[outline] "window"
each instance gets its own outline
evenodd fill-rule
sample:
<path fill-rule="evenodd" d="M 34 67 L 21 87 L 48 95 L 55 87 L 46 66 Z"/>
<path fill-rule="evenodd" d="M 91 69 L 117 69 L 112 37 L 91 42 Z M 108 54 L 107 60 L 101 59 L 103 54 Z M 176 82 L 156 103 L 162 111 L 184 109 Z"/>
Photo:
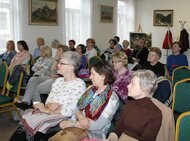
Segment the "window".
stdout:
<path fill-rule="evenodd" d="M 118 17 L 117 22 L 117 35 L 120 37 L 121 41 L 126 39 L 129 40 L 129 32 L 134 32 L 135 16 L 135 5 L 134 0 L 118 0 L 118 9 L 117 13 Z"/>
<path fill-rule="evenodd" d="M 67 44 L 70 39 L 74 39 L 75 40 L 77 44 L 81 43 L 85 44 L 86 43 L 86 39 L 90 37 L 91 35 L 91 0 L 65 0 L 65 20 L 66 28 L 65 26 L 66 32 L 65 31 L 66 37 L 66 43 L 67 41 Z"/>
<path fill-rule="evenodd" d="M 18 21 L 17 14 L 17 7 L 18 5 L 17 0 L 1 0 L 0 3 L 0 47 L 0 53 L 4 52 L 6 49 L 6 44 L 7 40 L 16 40 L 18 35 L 18 27 L 15 19 L 17 19 Z M 14 26 L 17 26 L 17 28 L 14 28 Z"/>

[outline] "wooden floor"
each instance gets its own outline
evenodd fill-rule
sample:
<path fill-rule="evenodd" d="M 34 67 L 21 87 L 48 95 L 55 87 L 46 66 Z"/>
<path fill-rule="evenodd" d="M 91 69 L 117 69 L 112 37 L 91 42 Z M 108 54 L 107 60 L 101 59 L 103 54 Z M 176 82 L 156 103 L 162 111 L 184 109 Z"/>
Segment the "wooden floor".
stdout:
<path fill-rule="evenodd" d="M 10 136 L 11 136 L 16 129 L 18 125 L 19 121 L 15 121 L 12 119 L 11 119 L 9 114 L 7 113 L 2 113 L 4 114 L 0 114 L 0 141 L 9 141 Z"/>

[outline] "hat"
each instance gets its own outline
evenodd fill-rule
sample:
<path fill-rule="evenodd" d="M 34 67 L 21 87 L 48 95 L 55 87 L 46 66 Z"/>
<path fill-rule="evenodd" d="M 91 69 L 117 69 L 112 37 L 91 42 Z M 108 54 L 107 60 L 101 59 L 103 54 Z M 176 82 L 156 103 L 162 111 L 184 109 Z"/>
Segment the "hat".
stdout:
<path fill-rule="evenodd" d="M 116 44 L 115 47 L 116 47 L 121 50 L 122 50 L 122 46 L 120 44 Z"/>

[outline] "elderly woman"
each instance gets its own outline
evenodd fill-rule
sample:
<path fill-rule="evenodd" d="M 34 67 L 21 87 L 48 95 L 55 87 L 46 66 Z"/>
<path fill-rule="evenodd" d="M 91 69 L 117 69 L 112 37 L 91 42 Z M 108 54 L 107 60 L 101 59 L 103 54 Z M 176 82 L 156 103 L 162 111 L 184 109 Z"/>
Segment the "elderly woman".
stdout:
<path fill-rule="evenodd" d="M 112 141 L 118 141 L 118 139 L 121 141 L 126 141 L 131 139 L 135 140 L 146 141 L 155 141 L 159 130 L 161 125 L 162 118 L 162 114 L 158 107 L 151 101 L 152 96 L 154 93 L 157 87 L 157 80 L 156 76 L 152 71 L 148 70 L 138 70 L 132 74 L 132 78 L 131 82 L 128 86 L 128 95 L 133 98 L 126 103 L 123 109 L 122 115 L 121 116 L 114 130 L 109 136 L 107 140 Z"/>
<path fill-rule="evenodd" d="M 31 103 L 31 100 L 41 102 L 40 94 L 48 94 L 50 92 L 51 88 L 51 87 L 53 83 L 58 77 L 57 70 L 57 66 L 64 52 L 69 50 L 69 48 L 65 45 L 58 45 L 57 50 L 56 56 L 53 59 L 49 72 L 46 73 L 46 75 L 38 77 L 35 76 L 31 77 L 27 85 L 25 93 L 21 103 L 16 103 L 16 106 L 24 110 L 28 108 Z"/>
<path fill-rule="evenodd" d="M 114 69 L 114 75 L 116 79 L 113 85 L 113 88 L 112 88 L 122 100 L 125 104 L 127 102 L 128 94 L 128 90 L 127 86 L 128 86 L 131 80 L 131 71 L 128 70 L 128 59 L 126 54 L 122 51 L 121 51 L 117 53 L 112 56 L 112 61 Z"/>
<path fill-rule="evenodd" d="M 15 44 L 13 40 L 9 40 L 8 42 L 7 40 L 6 48 L 7 48 L 6 52 L 5 52 L 1 54 L 0 55 L 0 62 L 3 61 L 5 61 L 7 64 L 9 66 L 12 59 L 16 54 L 17 52 L 15 50 Z"/>
<path fill-rule="evenodd" d="M 163 76 L 165 75 L 165 71 L 164 64 L 160 63 L 159 60 L 160 59 L 162 54 L 161 50 L 157 47 L 152 47 L 149 52 L 149 53 L 147 61 L 148 61 L 146 65 L 143 67 L 146 69 L 152 70 L 159 78 L 159 76 Z"/>
<path fill-rule="evenodd" d="M 22 123 L 18 128 L 10 140 L 12 141 L 16 141 L 21 140 L 19 141 L 31 140 L 34 136 L 34 140 L 37 140 L 36 135 L 37 137 L 39 132 L 46 133 L 47 128 L 50 127 L 54 126 L 59 123 L 59 122 L 65 118 L 70 118 L 74 113 L 76 105 L 78 101 L 81 96 L 85 91 L 85 85 L 84 81 L 76 77 L 75 72 L 76 68 L 77 70 L 81 63 L 81 62 L 79 54 L 75 52 L 70 51 L 63 53 L 63 56 L 58 65 L 58 73 L 65 77 L 63 77 L 58 78 L 54 83 L 53 83 L 51 91 L 46 101 L 45 105 L 42 103 L 38 103 L 33 105 L 33 106 L 36 110 L 29 111 L 25 111 L 23 115 L 23 119 L 25 119 L 20 122 Z M 40 121 L 42 124 L 44 120 L 48 119 L 48 117 L 51 117 L 48 121 L 41 125 Z M 36 134 L 35 130 L 36 132 L 36 127 L 39 127 L 37 131 L 38 131 Z M 38 123 L 40 124 L 38 125 L 34 125 Z"/>
<path fill-rule="evenodd" d="M 29 49 L 27 43 L 25 41 L 21 40 L 17 42 L 17 47 L 19 51 L 14 57 L 11 61 L 9 68 L 10 70 L 14 68 L 14 66 L 22 64 L 28 64 L 31 58 L 30 57 Z"/>
<path fill-rule="evenodd" d="M 118 107 L 118 98 L 114 91 L 112 91 L 110 84 L 114 83 L 113 82 L 113 77 L 112 70 L 111 66 L 104 62 L 101 61 L 96 64 L 92 65 L 91 70 L 91 74 L 90 79 L 92 80 L 93 86 L 90 87 L 82 96 L 79 100 L 77 104 L 78 111 L 75 114 L 75 118 L 74 116 L 73 121 L 64 121 L 60 123 L 60 127 L 63 129 L 67 127 L 75 126 L 76 127 L 87 129 L 91 131 L 93 135 L 92 136 L 99 139 L 104 139 L 109 128 L 110 127 L 112 118 L 116 111 Z"/>
<path fill-rule="evenodd" d="M 34 72 L 33 76 L 42 76 L 46 75 L 50 68 L 52 61 L 50 57 L 52 56 L 52 51 L 50 47 L 48 46 L 41 46 L 40 49 L 40 59 L 39 57 L 33 66 L 32 69 L 33 73 Z"/>

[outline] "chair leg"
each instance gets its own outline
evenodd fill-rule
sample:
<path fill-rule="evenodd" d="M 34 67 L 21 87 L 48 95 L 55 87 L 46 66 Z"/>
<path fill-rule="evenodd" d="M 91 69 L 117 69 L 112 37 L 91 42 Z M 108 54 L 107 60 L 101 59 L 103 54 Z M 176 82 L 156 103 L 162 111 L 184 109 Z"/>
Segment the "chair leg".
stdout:
<path fill-rule="evenodd" d="M 22 117 L 19 110 L 18 109 L 15 105 L 14 105 L 16 112 L 20 119 L 22 118 Z"/>

